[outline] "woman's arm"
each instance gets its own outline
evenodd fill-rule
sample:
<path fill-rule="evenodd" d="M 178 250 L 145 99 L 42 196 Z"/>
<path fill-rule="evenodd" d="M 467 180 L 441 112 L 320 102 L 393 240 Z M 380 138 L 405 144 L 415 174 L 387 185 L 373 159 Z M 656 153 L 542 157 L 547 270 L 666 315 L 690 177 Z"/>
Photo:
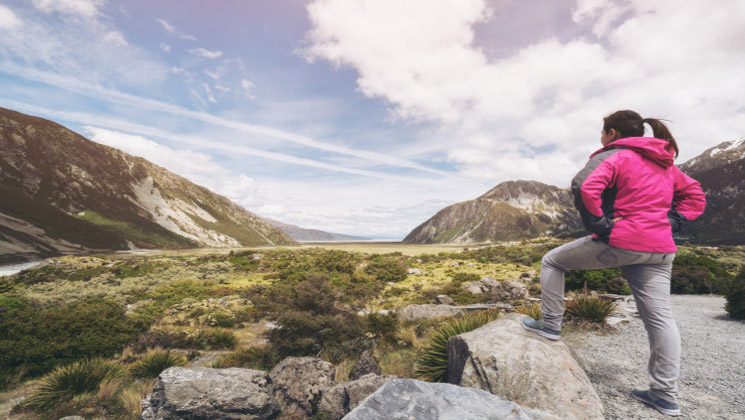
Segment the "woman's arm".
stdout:
<path fill-rule="evenodd" d="M 673 233 L 681 233 L 697 218 L 704 212 L 706 203 L 705 194 L 701 188 L 700 183 L 680 171 L 677 167 L 673 167 L 674 193 L 671 209 L 668 213 L 668 219 L 671 225 Z"/>

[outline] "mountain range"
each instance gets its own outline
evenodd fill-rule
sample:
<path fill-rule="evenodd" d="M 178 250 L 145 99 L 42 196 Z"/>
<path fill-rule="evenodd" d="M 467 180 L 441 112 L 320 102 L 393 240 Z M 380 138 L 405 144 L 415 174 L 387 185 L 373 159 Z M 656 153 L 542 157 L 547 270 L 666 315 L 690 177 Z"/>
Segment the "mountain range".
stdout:
<path fill-rule="evenodd" d="M 100 250 L 118 250 L 132 248 L 228 247 L 296 244 L 290 236 L 230 200 L 146 160 L 89 140 L 70 130 L 51 121 L 0 108 L 0 262 L 33 257 Z"/>
<path fill-rule="evenodd" d="M 574 207 L 571 191 L 534 181 L 509 181 L 500 184 L 480 197 L 448 206 L 417 227 L 404 239 L 404 243 L 458 243 L 493 242 L 560 234 L 567 235 L 581 234 L 582 224 Z M 707 206 L 704 213 L 679 240 L 705 244 L 745 244 L 745 137 L 738 140 L 722 143 L 705 151 L 700 155 L 680 165 L 681 170 L 700 182 L 703 190 L 707 195 Z"/>

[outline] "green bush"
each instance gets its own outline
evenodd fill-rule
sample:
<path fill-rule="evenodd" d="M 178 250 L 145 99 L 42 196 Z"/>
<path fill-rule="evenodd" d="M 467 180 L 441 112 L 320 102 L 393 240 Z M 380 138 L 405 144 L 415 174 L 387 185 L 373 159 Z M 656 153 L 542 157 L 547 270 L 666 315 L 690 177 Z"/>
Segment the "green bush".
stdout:
<path fill-rule="evenodd" d="M 122 379 L 126 377 L 126 371 L 119 363 L 107 361 L 100 358 L 91 358 L 93 359 L 82 360 L 59 368 L 44 377 L 40 388 L 28 399 L 25 405 L 38 410 L 48 409 L 57 404 L 71 399 L 80 395 L 97 391 L 99 386 L 104 380 Z"/>
<path fill-rule="evenodd" d="M 391 282 L 397 282 L 405 280 L 408 274 L 408 262 L 401 256 L 392 255 L 388 256 L 377 256 L 367 265 L 366 270 L 367 273 L 374 276 L 379 281 L 384 283 Z"/>
<path fill-rule="evenodd" d="M 416 375 L 418 379 L 434 382 L 448 382 L 448 363 L 447 344 L 450 338 L 457 335 L 471 331 L 499 317 L 499 311 L 480 311 L 449 320 L 433 334 L 428 342 L 423 348 L 417 362 Z"/>
<path fill-rule="evenodd" d="M 159 350 L 149 351 L 145 356 L 130 367 L 130 371 L 133 377 L 138 378 L 157 378 L 160 373 L 170 367 L 175 366 L 186 366 L 187 360 L 181 355 L 172 353 L 168 350 Z"/>
<path fill-rule="evenodd" d="M 597 323 L 601 323 L 605 322 L 606 318 L 616 312 L 617 306 L 615 302 L 609 299 L 603 298 L 584 296 L 580 296 L 569 301 L 566 305 L 566 313 L 571 319 L 582 321 L 582 320 Z"/>
<path fill-rule="evenodd" d="M 452 283 L 460 285 L 473 282 L 478 281 L 482 278 L 479 274 L 475 273 L 457 272 L 452 277 Z"/>
<path fill-rule="evenodd" d="M 595 290 L 612 292 L 608 288 L 609 282 L 613 290 L 623 289 L 616 286 L 617 278 L 622 276 L 620 269 L 614 268 L 607 269 L 591 270 L 574 270 L 567 272 L 565 277 L 566 285 L 566 290 L 579 290 L 583 289 L 586 281 L 589 290 Z"/>
<path fill-rule="evenodd" d="M 385 315 L 373 312 L 367 315 L 366 319 L 368 332 L 389 342 L 394 342 L 396 339 L 396 333 L 399 327 L 400 323 L 397 316 L 393 311 Z"/>
<path fill-rule="evenodd" d="M 727 288 L 727 284 L 731 278 L 725 267 L 719 262 L 709 256 L 690 254 L 677 255 L 673 262 L 673 266 L 671 278 L 671 292 L 677 294 L 724 294 Z"/>
<path fill-rule="evenodd" d="M 32 377 L 47 373 L 59 364 L 98 356 L 109 357 L 118 352 L 148 327 L 142 320 L 126 316 L 122 307 L 114 302 L 97 299 L 88 300 L 47 308 L 16 298 L 3 298 L 0 305 L 0 370 L 23 373 L 25 377 Z"/>
<path fill-rule="evenodd" d="M 235 326 L 236 322 L 236 318 L 232 314 L 223 312 L 216 312 L 218 313 L 211 314 L 207 317 L 206 324 L 212 327 L 231 328 Z"/>
<path fill-rule="evenodd" d="M 726 300 L 725 309 L 731 318 L 736 319 L 745 319 L 745 267 L 743 267 L 736 277 L 735 277 L 729 282 L 725 296 Z"/>
<path fill-rule="evenodd" d="M 145 351 L 146 349 L 158 347 L 168 349 L 211 350 L 230 349 L 234 348 L 238 341 L 234 333 L 230 330 L 219 328 L 206 328 L 192 331 L 153 329 L 139 336 L 133 348 L 139 352 Z"/>

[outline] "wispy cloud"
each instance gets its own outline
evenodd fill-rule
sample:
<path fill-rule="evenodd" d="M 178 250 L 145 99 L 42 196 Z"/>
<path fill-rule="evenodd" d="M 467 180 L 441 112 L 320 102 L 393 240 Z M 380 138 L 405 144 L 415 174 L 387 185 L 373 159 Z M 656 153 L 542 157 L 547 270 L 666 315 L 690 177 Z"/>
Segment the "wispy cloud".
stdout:
<path fill-rule="evenodd" d="M 375 162 L 409 168 L 440 175 L 449 176 L 447 172 L 436 170 L 408 160 L 375 152 L 353 149 L 348 147 L 323 142 L 301 135 L 269 127 L 231 120 L 203 112 L 190 110 L 180 106 L 130 94 L 97 85 L 93 85 L 75 78 L 68 77 L 18 66 L 5 62 L 0 62 L 0 71 L 12 74 L 16 76 L 40 82 L 99 99 L 104 98 L 108 101 L 122 105 L 126 105 L 138 109 L 146 109 L 151 111 L 168 113 L 215 125 L 248 133 L 270 137 L 295 143 L 303 146 L 340 154 L 349 155 Z"/>
<path fill-rule="evenodd" d="M 197 41 L 198 39 L 194 36 L 184 33 L 178 30 L 175 26 L 171 24 L 167 21 L 163 19 L 156 19 L 157 22 L 160 23 L 163 28 L 168 32 L 179 37 L 180 38 L 188 40 Z"/>
<path fill-rule="evenodd" d="M 102 0 L 33 0 L 33 3 L 36 8 L 46 13 L 51 13 L 56 12 L 64 14 L 81 16 L 81 17 L 89 19 L 97 17 L 99 14 L 99 9 L 102 5 Z"/>
<path fill-rule="evenodd" d="M 199 47 L 201 48 L 189 49 L 188 52 L 196 56 L 202 57 L 210 59 L 216 59 L 222 56 L 223 52 L 218 50 L 214 51 L 209 50 Z"/>

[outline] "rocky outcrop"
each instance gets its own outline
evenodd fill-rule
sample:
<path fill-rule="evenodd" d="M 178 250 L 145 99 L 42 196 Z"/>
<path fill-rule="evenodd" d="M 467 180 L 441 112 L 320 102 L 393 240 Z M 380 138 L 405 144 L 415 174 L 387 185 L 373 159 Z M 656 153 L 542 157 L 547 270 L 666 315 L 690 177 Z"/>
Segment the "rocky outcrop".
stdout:
<path fill-rule="evenodd" d="M 279 405 L 275 399 L 271 380 L 264 372 L 238 368 L 217 369 L 207 368 L 193 368 L 171 367 L 160 374 L 153 390 L 143 401 L 142 420 L 177 420 L 184 419 L 225 420 L 260 420 L 269 419 L 279 412 Z"/>
<path fill-rule="evenodd" d="M 321 397 L 322 391 L 333 384 L 335 372 L 333 365 L 321 359 L 309 357 L 290 357 L 283 360 L 273 368 L 269 374 L 274 386 L 274 394 L 284 414 L 306 417 L 316 412 L 316 406 Z"/>
<path fill-rule="evenodd" d="M 556 416 L 520 406 L 478 389 L 469 389 L 448 384 L 430 383 L 409 379 L 396 379 L 384 385 L 371 395 L 345 417 L 344 420 L 401 420 L 416 419 L 439 420 L 539 420 L 560 420 Z"/>
<path fill-rule="evenodd" d="M 534 181 L 524 181 L 520 180 L 501 183 L 483 195 L 473 200 L 458 203 L 445 208 L 413 230 L 404 240 L 405 243 L 465 243 L 502 241 L 541 236 L 581 228 L 581 222 L 573 204 L 573 200 L 568 189 L 564 189 Z"/>
<path fill-rule="evenodd" d="M 397 313 L 401 319 L 408 320 L 426 319 L 442 317 L 449 317 L 458 315 L 469 312 L 481 310 L 508 310 L 512 309 L 512 305 L 504 303 L 499 304 L 475 304 L 463 306 L 456 306 L 436 304 L 413 304 L 405 307 Z"/>
<path fill-rule="evenodd" d="M 373 348 L 366 349 L 355 364 L 352 370 L 350 377 L 353 379 L 358 379 L 366 375 L 371 374 L 381 375 L 381 370 L 378 361 L 374 354 L 374 345 Z"/>
<path fill-rule="evenodd" d="M 602 419 L 602 405 L 585 372 L 574 358 L 571 351 L 563 341 L 550 341 L 527 331 L 519 324 L 524 315 L 512 313 L 470 332 L 452 337 L 448 343 L 448 374 L 451 383 L 466 387 L 481 389 L 524 406 L 546 411 L 565 419 L 588 420 Z"/>
<path fill-rule="evenodd" d="M 490 300 L 495 301 L 510 301 L 523 300 L 529 298 L 529 292 L 525 286 L 518 282 L 509 280 L 500 282 L 491 276 L 487 276 L 478 281 L 464 285 L 465 289 L 474 294 L 484 294 L 488 295 Z"/>
<path fill-rule="evenodd" d="M 395 379 L 395 376 L 379 376 L 375 374 L 368 374 L 356 380 L 348 382 L 340 382 L 331 387 L 324 390 L 318 408 L 318 412 L 329 416 L 335 420 L 340 419 L 356 407 L 366 398 L 377 390 L 386 383 Z"/>

